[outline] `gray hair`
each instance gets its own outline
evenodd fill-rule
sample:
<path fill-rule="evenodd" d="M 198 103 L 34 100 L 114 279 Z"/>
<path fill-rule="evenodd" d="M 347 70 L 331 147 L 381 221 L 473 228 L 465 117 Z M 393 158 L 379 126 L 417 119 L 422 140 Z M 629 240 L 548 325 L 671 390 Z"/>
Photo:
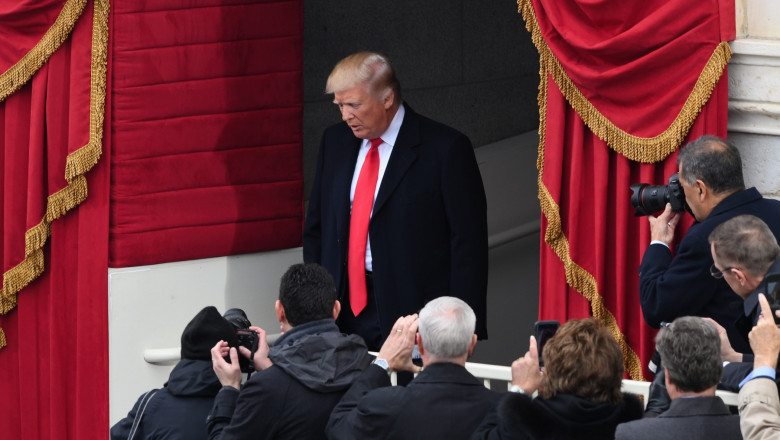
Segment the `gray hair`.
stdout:
<path fill-rule="evenodd" d="M 368 92 L 381 101 L 393 90 L 396 101 L 401 103 L 401 94 L 400 85 L 390 61 L 383 55 L 371 52 L 360 52 L 348 56 L 337 63 L 328 78 L 325 89 L 326 93 L 335 93 L 349 89 L 359 84 L 366 84 Z"/>
<path fill-rule="evenodd" d="M 763 277 L 772 265 L 780 256 L 780 248 L 774 235 L 764 221 L 752 215 L 740 215 L 723 222 L 714 229 L 709 236 L 709 243 L 713 245 L 716 254 L 721 263 L 727 266 L 738 267 L 754 276 Z"/>
<path fill-rule="evenodd" d="M 741 157 L 739 151 L 733 144 L 715 136 L 705 135 L 690 143 L 680 150 L 677 160 L 677 165 L 681 167 L 680 178 L 685 180 L 690 185 L 694 185 L 696 180 L 701 180 L 716 194 L 726 194 L 745 189 L 743 177 Z"/>
<path fill-rule="evenodd" d="M 656 347 L 661 356 L 662 365 L 668 370 L 669 380 L 683 392 L 701 392 L 718 384 L 722 373 L 722 363 L 719 337 L 716 328 L 711 324 L 699 317 L 686 316 L 676 319 L 667 327 L 661 329 L 656 338 Z"/>
<path fill-rule="evenodd" d="M 423 341 L 425 351 L 441 359 L 453 359 L 468 353 L 474 335 L 476 320 L 475 314 L 469 305 L 460 299 L 454 297 L 444 296 L 430 301 L 422 309 L 419 314 L 418 329 Z"/>

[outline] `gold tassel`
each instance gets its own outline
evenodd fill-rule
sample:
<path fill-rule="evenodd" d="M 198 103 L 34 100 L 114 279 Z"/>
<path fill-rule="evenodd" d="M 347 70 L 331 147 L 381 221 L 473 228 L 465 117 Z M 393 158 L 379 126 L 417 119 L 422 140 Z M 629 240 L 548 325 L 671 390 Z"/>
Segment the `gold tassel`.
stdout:
<path fill-rule="evenodd" d="M 2 102 L 9 96 L 21 88 L 50 57 L 69 36 L 85 6 L 88 0 L 67 0 L 58 17 L 39 42 L 15 64 L 0 76 L 0 102 Z"/>
<path fill-rule="evenodd" d="M 2 329 L 1 327 L 0 330 L 0 349 L 1 349 L 7 345 L 5 334 Z"/>

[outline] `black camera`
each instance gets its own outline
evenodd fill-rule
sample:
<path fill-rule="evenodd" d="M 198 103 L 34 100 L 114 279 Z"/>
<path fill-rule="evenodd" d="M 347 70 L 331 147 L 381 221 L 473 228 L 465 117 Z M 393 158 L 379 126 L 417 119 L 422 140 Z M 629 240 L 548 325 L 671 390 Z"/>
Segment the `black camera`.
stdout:
<path fill-rule="evenodd" d="M 689 209 L 686 203 L 683 189 L 677 172 L 669 177 L 667 185 L 663 185 L 655 186 L 644 183 L 638 183 L 630 185 L 632 193 L 630 200 L 632 205 L 636 212 L 635 216 L 648 216 L 655 212 L 663 210 L 668 202 L 671 204 L 672 211 L 677 212 L 689 211 Z"/>
<path fill-rule="evenodd" d="M 242 373 L 250 373 L 254 371 L 254 367 L 253 358 L 256 351 L 257 351 L 259 338 L 256 332 L 249 329 L 251 323 L 242 309 L 233 308 L 226 311 L 223 317 L 235 328 L 239 346 L 243 346 L 250 350 L 251 354 L 250 358 L 248 359 L 239 353 L 238 360 Z"/>

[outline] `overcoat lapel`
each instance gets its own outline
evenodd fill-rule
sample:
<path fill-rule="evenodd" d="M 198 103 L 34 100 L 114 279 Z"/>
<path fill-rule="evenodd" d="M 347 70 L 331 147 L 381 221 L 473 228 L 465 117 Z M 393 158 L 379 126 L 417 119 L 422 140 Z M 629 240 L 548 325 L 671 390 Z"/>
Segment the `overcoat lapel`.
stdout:
<path fill-rule="evenodd" d="M 378 194 L 374 204 L 372 217 L 381 210 L 400 182 L 408 169 L 417 158 L 417 154 L 415 148 L 419 143 L 419 123 L 417 115 L 408 105 L 404 104 L 406 112 L 388 164 L 384 174 Z"/>

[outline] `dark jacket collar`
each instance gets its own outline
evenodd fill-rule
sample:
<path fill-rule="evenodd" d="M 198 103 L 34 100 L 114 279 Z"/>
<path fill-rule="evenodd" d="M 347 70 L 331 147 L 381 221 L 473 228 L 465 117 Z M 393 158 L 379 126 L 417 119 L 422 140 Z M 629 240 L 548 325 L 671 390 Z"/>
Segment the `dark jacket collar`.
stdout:
<path fill-rule="evenodd" d="M 410 384 L 435 383 L 455 383 L 469 385 L 484 386 L 479 380 L 470 373 L 464 367 L 454 363 L 446 362 L 440 362 L 427 365 L 424 369 Z"/>
<path fill-rule="evenodd" d="M 716 396 L 703 396 L 699 397 L 687 397 L 674 399 L 671 403 L 669 409 L 658 416 L 658 418 L 689 417 L 690 416 L 706 416 L 731 415 L 729 410 L 720 397 Z"/>
<path fill-rule="evenodd" d="M 710 214 L 705 221 L 722 213 L 730 211 L 738 207 L 762 199 L 761 195 L 755 187 L 752 187 L 747 189 L 735 192 L 724 199 L 716 206 L 715 206 Z"/>

